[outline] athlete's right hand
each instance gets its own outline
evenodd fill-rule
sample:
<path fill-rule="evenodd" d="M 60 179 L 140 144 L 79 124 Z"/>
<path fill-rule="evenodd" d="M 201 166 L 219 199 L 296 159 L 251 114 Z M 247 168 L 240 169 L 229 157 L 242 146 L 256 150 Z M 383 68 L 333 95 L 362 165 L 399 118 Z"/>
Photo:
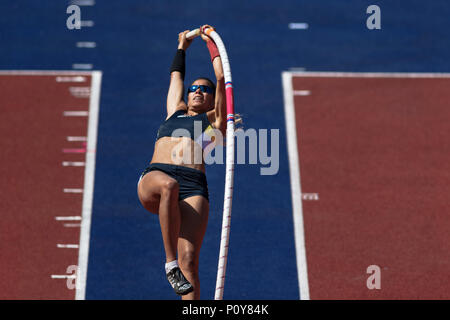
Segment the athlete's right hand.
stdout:
<path fill-rule="evenodd" d="M 178 49 L 182 49 L 185 50 L 189 47 L 193 40 L 188 40 L 186 37 L 187 33 L 191 30 L 186 30 L 180 33 L 179 32 L 178 39 Z"/>

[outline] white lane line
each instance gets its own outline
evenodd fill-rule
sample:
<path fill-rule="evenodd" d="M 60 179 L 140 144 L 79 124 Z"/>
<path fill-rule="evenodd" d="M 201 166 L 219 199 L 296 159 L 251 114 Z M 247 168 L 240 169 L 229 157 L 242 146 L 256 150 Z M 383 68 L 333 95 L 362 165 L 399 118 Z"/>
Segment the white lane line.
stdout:
<path fill-rule="evenodd" d="M 75 63 L 73 64 L 72 65 L 72 69 L 91 70 L 93 69 L 93 64 L 83 63 Z"/>
<path fill-rule="evenodd" d="M 89 113 L 88 111 L 64 111 L 63 114 L 63 116 L 70 117 L 86 117 L 90 114 Z"/>
<path fill-rule="evenodd" d="M 57 216 L 56 215 L 55 220 L 60 221 L 81 221 L 82 217 L 80 216 Z"/>
<path fill-rule="evenodd" d="M 67 136 L 67 141 L 71 142 L 78 141 L 87 141 L 87 137 L 83 136 Z"/>
<path fill-rule="evenodd" d="M 76 42 L 76 47 L 79 48 L 96 48 L 97 45 L 96 42 L 90 41 L 78 41 L 80 42 Z"/>
<path fill-rule="evenodd" d="M 86 77 L 82 76 L 57 76 L 56 78 L 56 82 L 84 82 L 86 81 Z"/>
<path fill-rule="evenodd" d="M 312 93 L 308 90 L 294 90 L 293 93 L 296 96 L 308 96 Z"/>
<path fill-rule="evenodd" d="M 309 27 L 308 23 L 300 22 L 302 23 L 289 23 L 288 28 L 292 30 L 304 30 L 309 28 Z"/>
<path fill-rule="evenodd" d="M 384 72 L 324 72 L 302 71 L 296 72 L 291 72 L 291 75 L 297 77 L 335 77 L 340 78 L 344 77 L 357 78 L 450 78 L 450 73 L 418 73 Z"/>
<path fill-rule="evenodd" d="M 83 193 L 83 189 L 75 188 L 64 188 L 63 191 L 65 193 Z"/>
<path fill-rule="evenodd" d="M 61 248 L 78 249 L 79 247 L 79 245 L 77 244 L 57 244 L 57 248 Z"/>
<path fill-rule="evenodd" d="M 285 118 L 287 133 L 287 139 L 289 162 L 293 215 L 295 242 L 298 277 L 298 282 L 301 300 L 310 300 L 308 278 L 304 230 L 302 200 L 301 197 L 300 168 L 297 144 L 297 134 L 294 105 L 294 99 L 292 83 L 292 74 L 288 72 L 282 72 L 283 93 L 285 114 Z"/>
<path fill-rule="evenodd" d="M 74 167 L 81 167 L 85 166 L 85 162 L 63 161 L 62 164 L 62 166 L 67 167 L 73 166 Z"/>
<path fill-rule="evenodd" d="M 95 153 L 97 142 L 98 119 L 101 85 L 102 74 L 99 70 L 92 73 L 90 103 L 89 112 L 88 135 L 87 143 L 86 164 L 84 182 L 84 191 L 82 209 L 82 223 L 80 233 L 80 244 L 78 262 L 79 269 L 76 290 L 76 300 L 85 300 L 85 290 L 86 286 L 90 236 L 93 197 L 94 189 L 95 167 L 96 153 Z"/>
<path fill-rule="evenodd" d="M 7 70 L 9 71 L 0 70 L 0 75 L 17 75 L 38 76 L 61 76 L 65 75 L 69 76 L 78 75 L 83 75 L 90 76 L 92 72 L 84 71 L 64 70 L 60 71 L 48 70 Z"/>

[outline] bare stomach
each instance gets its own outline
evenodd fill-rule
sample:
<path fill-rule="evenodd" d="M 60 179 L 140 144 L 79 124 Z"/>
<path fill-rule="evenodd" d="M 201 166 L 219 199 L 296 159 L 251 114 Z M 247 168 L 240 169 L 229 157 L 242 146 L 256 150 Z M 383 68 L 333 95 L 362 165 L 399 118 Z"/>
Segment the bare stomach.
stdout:
<path fill-rule="evenodd" d="M 195 169 L 205 172 L 205 169 L 203 157 L 203 151 L 201 147 L 191 139 L 186 137 L 175 138 L 171 137 L 162 137 L 156 141 L 153 155 L 151 163 L 164 163 L 189 167 Z"/>

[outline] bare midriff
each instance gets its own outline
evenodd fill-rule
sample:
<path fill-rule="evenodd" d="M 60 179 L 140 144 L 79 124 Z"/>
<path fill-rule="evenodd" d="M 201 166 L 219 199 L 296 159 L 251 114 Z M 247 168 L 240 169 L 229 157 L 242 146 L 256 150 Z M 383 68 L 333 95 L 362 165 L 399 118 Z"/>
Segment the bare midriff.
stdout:
<path fill-rule="evenodd" d="M 205 173 L 205 168 L 203 158 L 203 151 L 200 145 L 199 145 L 191 139 L 186 137 L 181 137 L 177 138 L 171 137 L 162 137 L 156 141 L 153 155 L 151 163 L 163 163 L 183 166 L 199 170 Z"/>

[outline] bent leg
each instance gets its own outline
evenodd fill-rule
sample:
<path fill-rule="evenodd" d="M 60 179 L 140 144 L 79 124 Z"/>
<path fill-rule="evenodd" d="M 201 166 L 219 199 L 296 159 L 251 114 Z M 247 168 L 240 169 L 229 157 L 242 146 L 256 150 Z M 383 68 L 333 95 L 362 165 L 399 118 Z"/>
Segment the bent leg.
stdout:
<path fill-rule="evenodd" d="M 138 194 L 141 204 L 149 211 L 158 214 L 160 223 L 166 257 L 166 262 L 176 260 L 178 237 L 180 230 L 180 214 L 178 198 L 179 188 L 177 181 L 163 172 L 154 170 L 148 173 L 142 178 L 138 185 Z"/>
<path fill-rule="evenodd" d="M 209 202 L 202 196 L 193 196 L 180 201 L 179 205 L 181 216 L 181 224 L 178 245 L 179 262 L 181 270 L 187 279 L 194 287 L 194 291 L 187 295 L 183 296 L 183 300 L 187 300 L 200 299 L 200 283 L 198 273 L 200 249 L 207 226 L 209 211 Z"/>

